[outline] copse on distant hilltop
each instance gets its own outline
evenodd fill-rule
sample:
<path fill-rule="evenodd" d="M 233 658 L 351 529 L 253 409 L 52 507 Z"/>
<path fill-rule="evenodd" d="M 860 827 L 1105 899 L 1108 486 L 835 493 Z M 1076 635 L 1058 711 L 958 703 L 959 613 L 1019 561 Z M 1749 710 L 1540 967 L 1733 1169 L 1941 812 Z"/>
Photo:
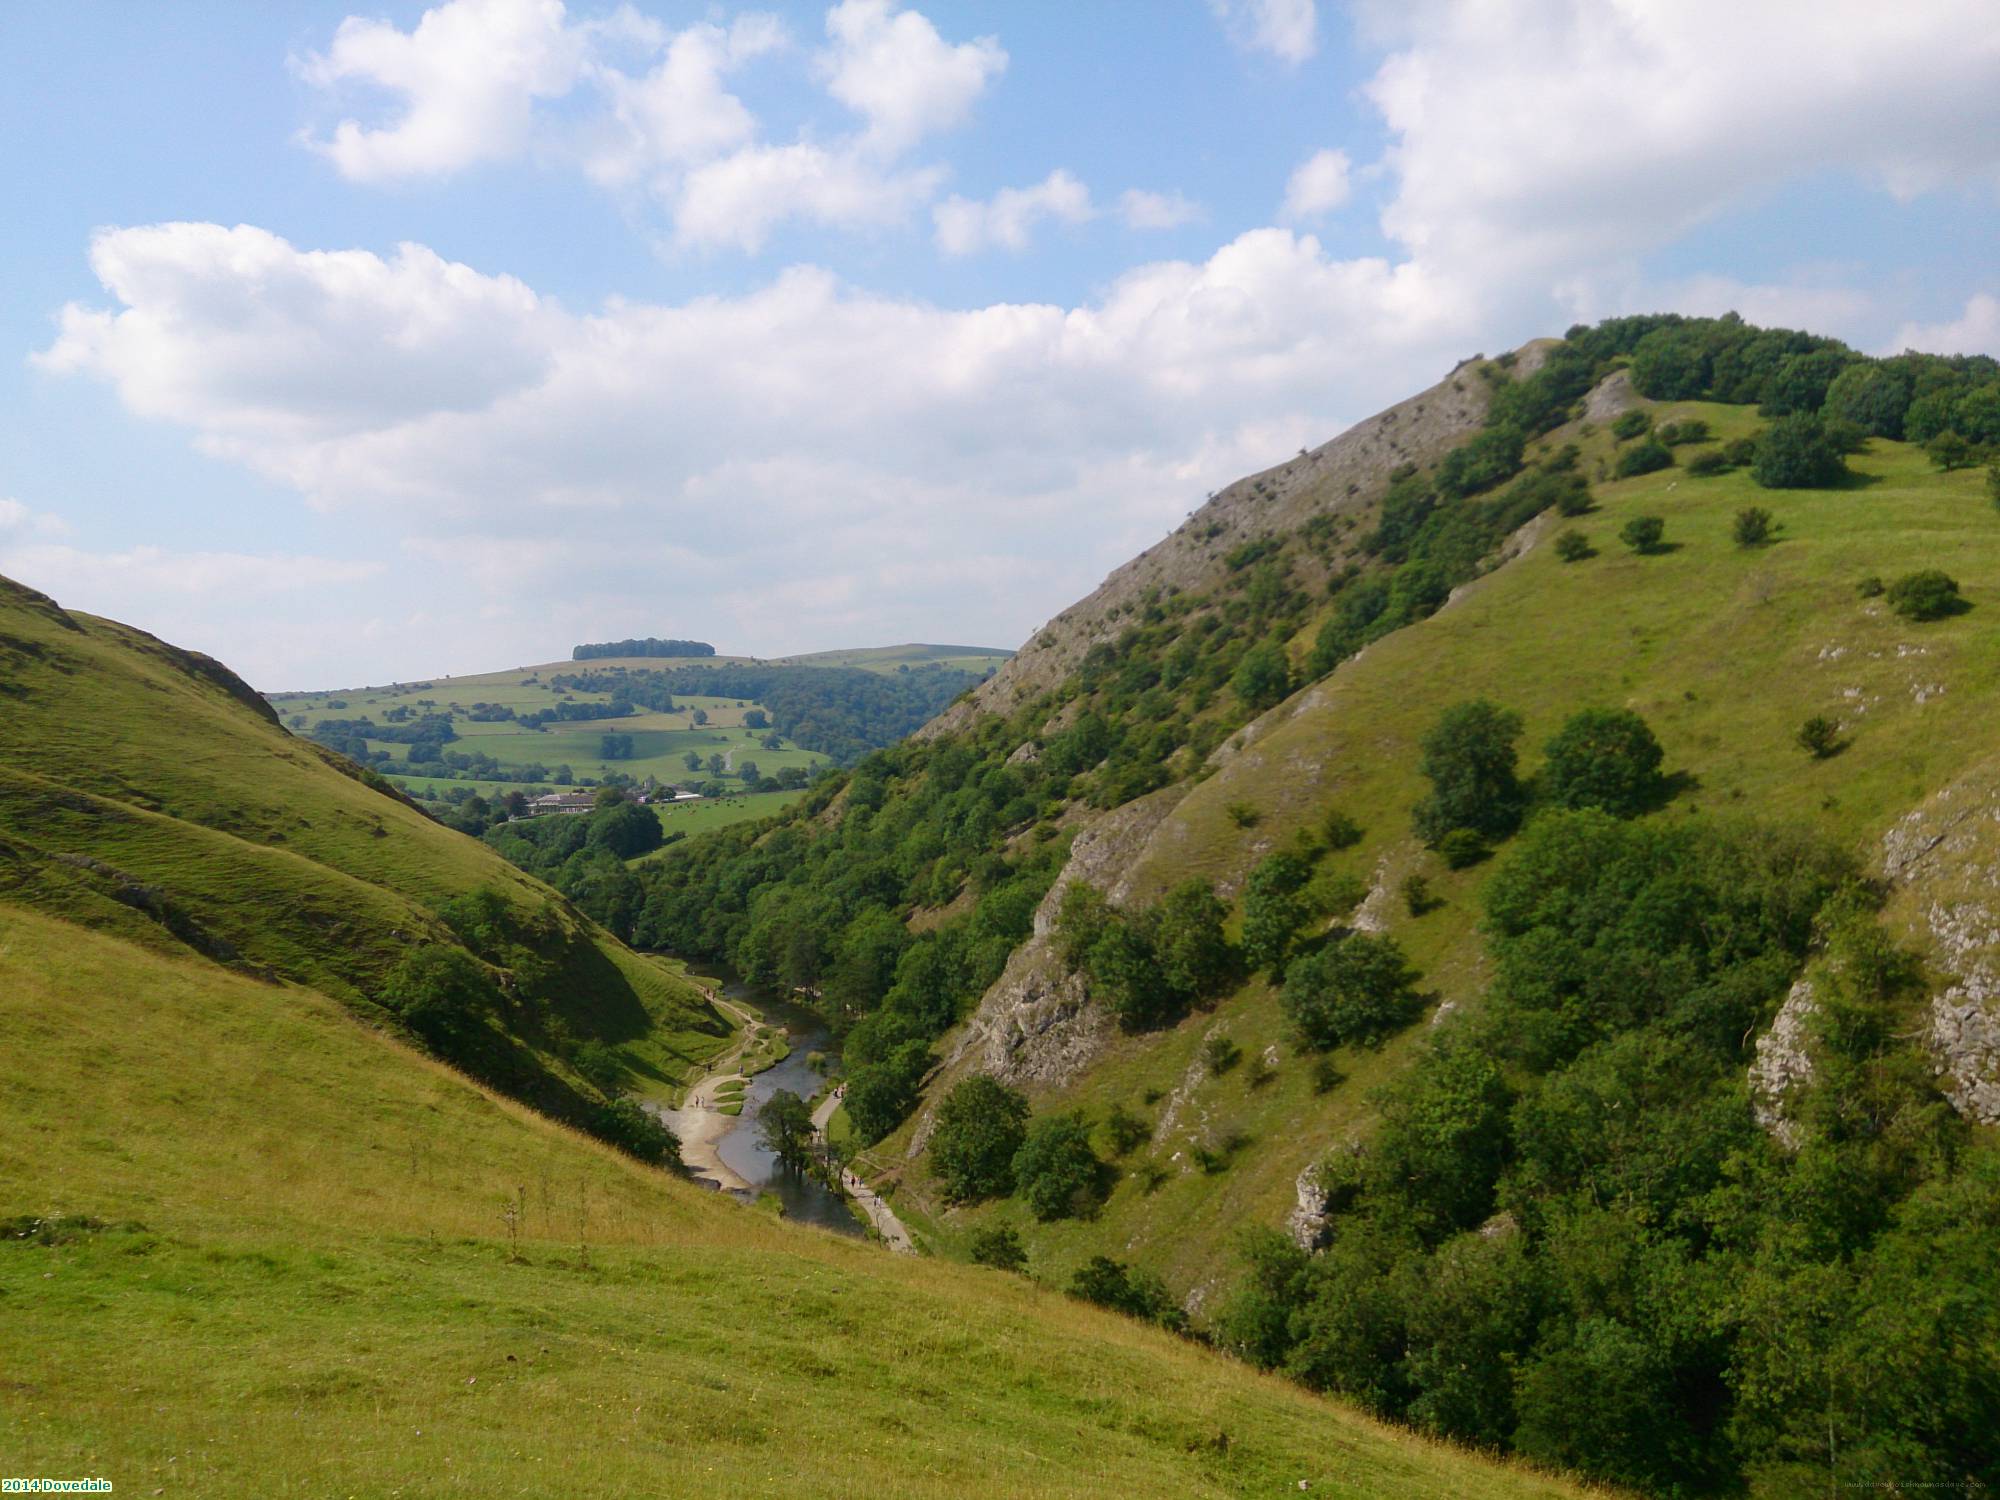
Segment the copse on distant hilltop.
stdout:
<path fill-rule="evenodd" d="M 578 661 L 602 658 L 668 658 L 711 657 L 716 654 L 713 644 L 694 640 L 643 638 L 612 642 L 579 644 L 573 648 L 572 659 Z"/>

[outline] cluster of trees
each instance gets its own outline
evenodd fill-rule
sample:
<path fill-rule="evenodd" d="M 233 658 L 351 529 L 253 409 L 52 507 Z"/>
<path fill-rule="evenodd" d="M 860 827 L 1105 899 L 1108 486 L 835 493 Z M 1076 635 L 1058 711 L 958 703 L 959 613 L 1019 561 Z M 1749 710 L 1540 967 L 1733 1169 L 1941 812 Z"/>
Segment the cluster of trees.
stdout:
<path fill-rule="evenodd" d="M 1908 1020 L 1922 1000 L 1911 963 L 1884 939 L 1852 865 L 1806 837 L 1778 829 L 1626 820 L 1587 806 L 1539 813 L 1487 889 L 1495 982 L 1480 1012 L 1447 1027 L 1388 1097 L 1377 1136 L 1321 1168 L 1333 1215 L 1330 1244 L 1315 1255 L 1272 1233 L 1251 1248 L 1247 1277 L 1218 1321 L 1222 1339 L 1252 1359 L 1426 1429 L 1657 1492 L 1801 1492 L 1828 1484 L 1947 1485 L 1993 1474 L 2000 1461 L 1988 1384 L 2000 1323 L 1985 1245 L 2000 1226 L 2000 1152 L 1971 1134 L 1939 1095 Z M 1744 1083 L 1753 1045 L 1819 935 L 1813 1072 L 1786 1101 L 1795 1150 L 1760 1128 Z"/>
<path fill-rule="evenodd" d="M 709 657 L 715 656 L 715 648 L 709 643 L 691 640 L 644 638 L 592 644 L 580 644 L 573 648 L 572 659 L 578 661 L 602 658 L 639 657 L 664 658 Z"/>
<path fill-rule="evenodd" d="M 677 1161 L 678 1143 L 665 1125 L 617 1092 L 620 1073 L 602 1036 L 605 1027 L 644 1025 L 645 1007 L 628 982 L 580 930 L 564 922 L 552 906 L 522 909 L 498 888 L 484 885 L 440 904 L 436 911 L 451 939 L 414 945 L 383 975 L 371 998 L 434 1054 L 514 1097 L 652 1163 Z M 544 1065 L 526 1043 L 568 1059 L 587 1083 L 581 1089 Z"/>
<path fill-rule="evenodd" d="M 963 1203 L 1015 1194 L 1039 1220 L 1050 1221 L 1086 1211 L 1107 1189 L 1108 1167 L 1092 1145 L 1090 1127 L 1079 1113 L 1055 1113 L 1031 1120 L 1028 1102 L 1020 1093 L 982 1074 L 962 1080 L 940 1102 L 928 1147 L 932 1168 L 949 1201 Z"/>
<path fill-rule="evenodd" d="M 1065 891 L 1056 929 L 1058 949 L 1071 972 L 1085 973 L 1092 996 L 1105 1005 L 1128 1031 L 1172 1023 L 1193 1006 L 1231 989 L 1240 974 L 1240 954 L 1224 933 L 1227 911 L 1208 881 L 1196 877 L 1179 884 L 1159 903 L 1140 913 L 1127 913 L 1110 905 L 1097 889 L 1079 880 Z"/>
<path fill-rule="evenodd" d="M 605 703 L 573 700 L 558 702 L 548 707 L 525 714 L 515 713 L 516 722 L 532 730 L 540 730 L 543 725 L 553 722 L 589 722 L 633 716 L 635 709 L 630 697 L 619 697 Z"/>

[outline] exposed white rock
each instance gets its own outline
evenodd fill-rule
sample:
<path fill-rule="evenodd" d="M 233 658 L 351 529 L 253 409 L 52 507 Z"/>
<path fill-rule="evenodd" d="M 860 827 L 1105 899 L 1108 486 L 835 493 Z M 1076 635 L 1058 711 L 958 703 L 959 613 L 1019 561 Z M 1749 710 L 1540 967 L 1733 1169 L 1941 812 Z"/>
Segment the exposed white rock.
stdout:
<path fill-rule="evenodd" d="M 1811 1081 L 1815 1070 L 1810 1053 L 1810 1018 L 1817 1008 L 1812 982 L 1802 978 L 1793 985 L 1769 1030 L 1757 1040 L 1749 1077 L 1753 1111 L 1758 1124 L 1789 1150 L 1799 1145 L 1798 1128 L 1785 1111 L 1788 1094 L 1794 1089 Z"/>

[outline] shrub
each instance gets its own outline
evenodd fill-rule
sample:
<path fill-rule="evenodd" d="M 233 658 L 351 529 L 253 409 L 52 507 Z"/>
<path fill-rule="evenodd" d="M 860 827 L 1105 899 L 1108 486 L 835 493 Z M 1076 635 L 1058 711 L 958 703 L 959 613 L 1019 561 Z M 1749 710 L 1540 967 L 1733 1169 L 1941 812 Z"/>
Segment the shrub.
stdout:
<path fill-rule="evenodd" d="M 1469 868 L 1486 858 L 1490 852 L 1484 838 L 1475 830 L 1468 828 L 1458 828 L 1449 831 L 1438 841 L 1437 850 L 1449 868 L 1455 870 Z"/>
<path fill-rule="evenodd" d="M 1644 555 L 1659 551 L 1664 533 L 1665 519 L 1654 515 L 1642 515 L 1631 518 L 1620 530 L 1620 538 L 1633 552 Z"/>
<path fill-rule="evenodd" d="M 1364 834 L 1362 827 L 1340 809 L 1333 809 L 1326 814 L 1321 825 L 1321 834 L 1329 849 L 1337 851 L 1346 849 L 1360 842 Z"/>
<path fill-rule="evenodd" d="M 1142 1118 L 1126 1110 L 1121 1103 L 1114 1103 L 1105 1121 L 1106 1136 L 1114 1157 L 1123 1157 L 1150 1137 L 1152 1127 Z"/>
<path fill-rule="evenodd" d="M 1068 1290 L 1072 1297 L 1179 1331 L 1185 1327 L 1185 1315 L 1174 1303 L 1163 1282 L 1153 1274 L 1135 1269 L 1102 1255 L 1095 1255 L 1075 1272 Z"/>
<path fill-rule="evenodd" d="M 1203 1060 L 1211 1076 L 1220 1076 L 1235 1067 L 1241 1059 L 1241 1049 L 1234 1041 L 1226 1036 L 1217 1036 L 1209 1039 L 1203 1049 Z"/>
<path fill-rule="evenodd" d="M 1650 439 L 1622 450 L 1614 469 L 1619 478 L 1630 478 L 1661 470 L 1673 465 L 1674 461 L 1670 447 L 1656 439 Z"/>
<path fill-rule="evenodd" d="M 588 1124 L 593 1134 L 640 1160 L 657 1164 L 677 1160 L 680 1146 L 679 1140 L 669 1128 L 631 1099 L 619 1098 L 600 1106 L 589 1115 Z"/>
<path fill-rule="evenodd" d="M 1438 904 L 1431 892 L 1428 880 L 1423 874 L 1412 873 L 1401 882 L 1401 891 L 1408 914 L 1412 917 L 1422 917 Z"/>
<path fill-rule="evenodd" d="M 1759 437 L 1751 471 L 1754 482 L 1765 488 L 1827 488 L 1839 484 L 1848 473 L 1839 452 L 1829 440 L 1819 417 L 1800 411 L 1777 420 Z"/>
<path fill-rule="evenodd" d="M 1274 974 L 1281 971 L 1293 938 L 1308 916 L 1300 896 L 1311 875 L 1310 866 L 1296 854 L 1281 851 L 1265 857 L 1251 872 L 1246 883 L 1243 905 L 1242 946 L 1246 960 L 1253 968 L 1270 970 Z"/>
<path fill-rule="evenodd" d="M 1565 485 L 1558 494 L 1556 508 L 1559 514 L 1566 518 L 1572 518 L 1586 514 L 1594 508 L 1592 496 L 1588 486 L 1579 476 L 1574 476 L 1575 482 Z"/>
<path fill-rule="evenodd" d="M 1454 829 L 1468 829 L 1488 837 L 1503 837 L 1517 826 L 1526 801 L 1516 773 L 1516 745 L 1523 725 L 1519 715 L 1481 699 L 1448 708 L 1422 742 L 1419 769 L 1431 781 L 1432 791 L 1413 811 L 1417 834 L 1434 845 Z"/>
<path fill-rule="evenodd" d="M 1898 614 L 1915 621 L 1931 621 L 1961 612 L 1970 606 L 1961 598 L 1957 582 L 1939 569 L 1925 569 L 1900 577 L 1887 587 L 1886 598 Z"/>
<path fill-rule="evenodd" d="M 1797 743 L 1817 759 L 1829 758 L 1841 748 L 1836 722 L 1825 716 L 1816 715 L 1805 720 L 1796 734 Z"/>
<path fill-rule="evenodd" d="M 1760 507 L 1747 507 L 1736 512 L 1732 527 L 1732 534 L 1737 546 L 1746 548 L 1762 545 L 1770 539 L 1772 528 L 1772 517 L 1769 511 Z"/>
<path fill-rule="evenodd" d="M 1164 983 L 1180 1003 L 1194 1003 L 1225 989 L 1238 970 L 1238 954 L 1224 934 L 1227 912 L 1208 880 L 1192 876 L 1174 887 L 1148 915 L 1154 949 Z"/>
<path fill-rule="evenodd" d="M 1730 466 L 1722 450 L 1710 449 L 1692 456 L 1685 465 L 1685 471 L 1690 477 L 1699 478 L 1715 477 L 1727 471 Z"/>
<path fill-rule="evenodd" d="M 1568 563 L 1584 560 L 1595 555 L 1594 549 L 1583 534 L 1573 529 L 1568 529 L 1557 535 L 1554 545 L 1556 554 L 1561 561 Z"/>
<path fill-rule="evenodd" d="M 1703 419 L 1691 418 L 1660 427 L 1658 434 L 1659 439 L 1671 447 L 1690 445 L 1709 441 L 1711 436 L 1709 424 Z"/>
<path fill-rule="evenodd" d="M 895 1045 L 880 1062 L 856 1069 L 848 1081 L 843 1104 L 862 1143 L 872 1145 L 900 1123 L 915 1105 L 923 1078 L 933 1060 L 926 1040 L 910 1039 Z"/>
<path fill-rule="evenodd" d="M 1866 449 L 1869 435 L 1863 427 L 1856 423 L 1838 418 L 1824 418 L 1823 425 L 1826 440 L 1835 452 L 1844 456 L 1862 452 Z"/>
<path fill-rule="evenodd" d="M 1028 1259 L 1017 1232 L 1012 1226 L 987 1226 L 974 1231 L 967 1241 L 970 1258 L 976 1264 L 1017 1273 L 1024 1271 Z"/>
<path fill-rule="evenodd" d="M 590 1038 L 579 1046 L 573 1061 L 577 1073 L 601 1092 L 610 1095 L 616 1093 L 623 1080 L 624 1070 L 612 1048 L 598 1038 Z"/>
<path fill-rule="evenodd" d="M 1032 1122 L 1011 1166 L 1017 1191 L 1038 1219 L 1046 1222 L 1077 1213 L 1097 1188 L 1102 1165 L 1089 1142 L 1089 1129 L 1079 1114 L 1056 1114 Z"/>
<path fill-rule="evenodd" d="M 453 945 L 433 944 L 406 953 L 383 982 L 379 1000 L 435 1048 L 450 1055 L 463 1055 L 478 1039 L 485 1019 L 497 1005 L 498 996 L 484 969 L 470 955 Z"/>
<path fill-rule="evenodd" d="M 1258 713 L 1281 702 L 1292 690 L 1289 669 L 1283 648 L 1265 641 L 1246 652 L 1231 678 L 1232 689 L 1250 712 Z"/>
<path fill-rule="evenodd" d="M 1863 598 L 1871 598 L 1881 596 L 1885 591 L 1885 586 L 1880 576 L 1871 574 L 1862 578 L 1856 586 L 1857 594 Z"/>
<path fill-rule="evenodd" d="M 1925 444 L 1925 452 L 1934 466 L 1942 471 L 1949 472 L 1965 466 L 1974 460 L 1975 452 L 1972 444 L 1956 431 L 1947 430 L 1937 434 Z"/>
<path fill-rule="evenodd" d="M 1546 747 L 1547 763 L 1543 775 L 1543 790 L 1551 802 L 1566 808 L 1598 807 L 1619 817 L 1635 816 L 1657 799 L 1664 783 L 1659 770 L 1664 752 L 1642 717 L 1628 710 L 1586 709 L 1571 715 Z"/>
<path fill-rule="evenodd" d="M 1726 443 L 1721 450 L 1724 461 L 1729 467 L 1745 467 L 1754 463 L 1758 446 L 1755 437 L 1742 437 Z"/>
<path fill-rule="evenodd" d="M 1246 802 L 1236 801 L 1225 805 L 1225 814 L 1236 827 L 1246 830 L 1255 827 L 1260 820 L 1261 815 L 1255 806 Z"/>
<path fill-rule="evenodd" d="M 939 1105 L 930 1144 L 933 1166 L 950 1201 L 962 1203 L 1011 1191 L 1013 1158 L 1023 1144 L 1029 1110 L 1025 1096 L 984 1075 L 967 1078 L 954 1086 Z"/>
<path fill-rule="evenodd" d="M 1291 1030 L 1304 1043 L 1319 1050 L 1350 1042 L 1372 1043 L 1410 1020 L 1422 1003 L 1413 986 L 1417 975 L 1392 937 L 1352 933 L 1294 961 L 1286 972 L 1279 1003 Z"/>
<path fill-rule="evenodd" d="M 1629 441 L 1651 430 L 1653 420 L 1650 412 L 1642 408 L 1633 408 L 1622 413 L 1612 422 L 1610 430 L 1619 442 Z"/>

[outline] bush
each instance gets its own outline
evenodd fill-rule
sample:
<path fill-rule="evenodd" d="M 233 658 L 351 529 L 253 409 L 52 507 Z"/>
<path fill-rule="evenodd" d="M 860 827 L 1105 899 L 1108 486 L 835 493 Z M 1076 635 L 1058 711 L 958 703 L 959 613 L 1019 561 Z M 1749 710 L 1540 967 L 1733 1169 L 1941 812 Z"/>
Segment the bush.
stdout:
<path fill-rule="evenodd" d="M 486 1017 L 496 1008 L 499 997 L 484 969 L 464 949 L 438 943 L 407 952 L 385 979 L 378 999 L 417 1034 L 445 1055 L 462 1057 L 480 1038 Z"/>
<path fill-rule="evenodd" d="M 1256 826 L 1262 816 L 1253 804 L 1236 800 L 1225 806 L 1225 814 L 1236 827 L 1247 830 Z"/>
<path fill-rule="evenodd" d="M 878 1063 L 856 1069 L 848 1080 L 843 1104 L 861 1142 L 870 1146 L 894 1129 L 914 1108 L 924 1076 L 933 1061 L 927 1042 L 919 1038 L 900 1042 Z"/>
<path fill-rule="evenodd" d="M 1575 482 L 1566 485 L 1559 491 L 1556 506 L 1558 513 L 1565 518 L 1574 518 L 1588 513 L 1594 508 L 1592 496 L 1588 486 L 1579 476 L 1573 476 Z M 1573 451 L 1574 444 L 1571 448 L 1564 451 Z"/>
<path fill-rule="evenodd" d="M 1132 1268 L 1102 1255 L 1095 1255 L 1074 1273 L 1068 1294 L 1081 1300 L 1179 1331 L 1185 1328 L 1185 1316 L 1172 1300 L 1163 1282 L 1156 1275 Z"/>
<path fill-rule="evenodd" d="M 1237 1065 L 1241 1059 L 1241 1049 L 1234 1041 L 1226 1036 L 1217 1036 L 1209 1039 L 1202 1050 L 1203 1061 L 1210 1075 L 1219 1077 Z"/>
<path fill-rule="evenodd" d="M 1245 958 L 1253 969 L 1269 969 L 1274 975 L 1281 971 L 1294 937 L 1308 916 L 1300 895 L 1311 876 L 1310 866 L 1296 854 L 1280 851 L 1268 856 L 1253 868 L 1246 883 L 1243 905 L 1242 945 Z"/>
<path fill-rule="evenodd" d="M 1012 1191 L 1012 1161 L 1023 1143 L 1029 1110 L 1025 1096 L 984 1075 L 964 1079 L 948 1093 L 938 1107 L 930 1145 L 933 1167 L 950 1202 L 961 1203 Z"/>
<path fill-rule="evenodd" d="M 1294 961 L 1287 970 L 1280 996 L 1280 1007 L 1292 1032 L 1307 1045 L 1320 1050 L 1350 1042 L 1372 1043 L 1411 1020 L 1422 1003 L 1413 986 L 1418 976 L 1392 937 L 1352 933 Z"/>
<path fill-rule="evenodd" d="M 1750 473 L 1755 483 L 1766 488 L 1828 488 L 1838 485 L 1848 474 L 1840 454 L 1829 440 L 1823 424 L 1816 415 L 1802 412 L 1783 417 L 1774 423 L 1759 437 Z"/>
<path fill-rule="evenodd" d="M 1412 873 L 1401 882 L 1401 891 L 1407 912 L 1412 918 L 1424 916 L 1438 904 L 1431 891 L 1428 879 L 1422 874 Z"/>
<path fill-rule="evenodd" d="M 1961 596 L 1957 582 L 1939 569 L 1925 569 L 1900 577 L 1888 586 L 1885 597 L 1898 614 L 1914 621 L 1932 621 L 1962 612 L 1970 606 Z"/>
<path fill-rule="evenodd" d="M 1547 762 L 1543 775 L 1543 792 L 1554 805 L 1570 808 L 1596 807 L 1620 817 L 1635 816 L 1657 800 L 1664 784 L 1659 770 L 1664 752 L 1642 717 L 1628 710 L 1588 709 L 1572 714 L 1546 746 Z"/>
<path fill-rule="evenodd" d="M 657 1118 L 631 1099 L 619 1098 L 598 1107 L 587 1121 L 593 1134 L 640 1160 L 655 1164 L 670 1163 L 678 1159 L 680 1144 L 673 1132 Z"/>
<path fill-rule="evenodd" d="M 1615 467 L 1617 478 L 1630 478 L 1661 470 L 1673 465 L 1674 461 L 1670 448 L 1655 438 L 1622 450 Z"/>
<path fill-rule="evenodd" d="M 1626 442 L 1651 430 L 1653 420 L 1650 412 L 1642 408 L 1633 408 L 1622 413 L 1612 422 L 1610 430 L 1617 441 Z"/>
<path fill-rule="evenodd" d="M 1746 548 L 1762 545 L 1770 539 L 1773 519 L 1769 511 L 1760 507 L 1747 507 L 1736 512 L 1732 527 L 1732 534 L 1737 546 Z"/>
<path fill-rule="evenodd" d="M 969 1254 L 974 1263 L 1018 1274 L 1026 1269 L 1027 1257 L 1017 1231 L 1009 1225 L 985 1227 L 975 1230 L 968 1239 Z"/>
<path fill-rule="evenodd" d="M 1571 563 L 1587 559 L 1596 553 L 1584 534 L 1570 528 L 1557 535 L 1554 545 L 1556 554 L 1562 562 Z"/>
<path fill-rule="evenodd" d="M 1097 1188 L 1102 1166 L 1090 1144 L 1089 1129 L 1079 1114 L 1056 1114 L 1032 1122 L 1012 1164 L 1017 1192 L 1040 1221 L 1048 1222 L 1079 1212 Z"/>
<path fill-rule="evenodd" d="M 1422 742 L 1419 769 L 1431 781 L 1432 791 L 1413 811 L 1417 834 L 1434 846 L 1453 830 L 1466 829 L 1488 837 L 1505 837 L 1518 825 L 1526 799 L 1516 773 L 1516 746 L 1522 727 L 1520 716 L 1481 699 L 1448 708 Z"/>
<path fill-rule="evenodd" d="M 1364 835 L 1362 827 L 1340 809 L 1333 809 L 1326 814 L 1321 825 L 1321 834 L 1329 849 L 1337 851 L 1351 847 L 1360 842 Z"/>
<path fill-rule="evenodd" d="M 1858 595 L 1863 598 L 1871 598 L 1881 596 L 1885 591 L 1885 586 L 1880 576 L 1871 574 L 1864 577 L 1857 583 L 1856 590 Z"/>
<path fill-rule="evenodd" d="M 1709 441 L 1711 437 L 1710 425 L 1704 420 L 1692 418 L 1662 426 L 1658 432 L 1659 439 L 1670 447 L 1685 446 Z"/>
<path fill-rule="evenodd" d="M 1796 735 L 1797 743 L 1817 759 L 1829 758 L 1841 748 L 1837 726 L 1834 721 L 1825 716 L 1815 715 L 1804 721 Z"/>
<path fill-rule="evenodd" d="M 1695 455 L 1686 462 L 1685 471 L 1690 477 L 1699 478 L 1715 477 L 1726 472 L 1730 466 L 1722 450 L 1710 449 Z"/>
<path fill-rule="evenodd" d="M 1121 1103 L 1114 1103 L 1105 1121 L 1106 1137 L 1114 1157 L 1123 1157 L 1150 1137 L 1152 1128 L 1144 1119 L 1126 1110 Z"/>
<path fill-rule="evenodd" d="M 1925 452 L 1934 466 L 1942 471 L 1949 472 L 1968 465 L 1975 458 L 1975 448 L 1957 431 L 1947 430 L 1937 434 L 1925 444 Z"/>
<path fill-rule="evenodd" d="M 1477 831 L 1467 828 L 1449 830 L 1437 843 L 1437 851 L 1451 870 L 1461 870 L 1477 864 L 1486 858 L 1490 851 L 1484 839 Z"/>
<path fill-rule="evenodd" d="M 1281 702 L 1292 691 L 1289 669 L 1283 648 L 1266 641 L 1254 647 L 1243 656 L 1231 678 L 1232 689 L 1251 713 L 1259 713 Z"/>
<path fill-rule="evenodd" d="M 1721 451 L 1725 463 L 1732 468 L 1753 465 L 1759 447 L 1755 437 L 1743 437 L 1732 440 L 1724 445 Z"/>
<path fill-rule="evenodd" d="M 1642 515 L 1631 518 L 1620 530 L 1620 539 L 1634 552 L 1642 555 L 1652 553 L 1660 549 L 1664 533 L 1665 519 L 1654 515 Z"/>

